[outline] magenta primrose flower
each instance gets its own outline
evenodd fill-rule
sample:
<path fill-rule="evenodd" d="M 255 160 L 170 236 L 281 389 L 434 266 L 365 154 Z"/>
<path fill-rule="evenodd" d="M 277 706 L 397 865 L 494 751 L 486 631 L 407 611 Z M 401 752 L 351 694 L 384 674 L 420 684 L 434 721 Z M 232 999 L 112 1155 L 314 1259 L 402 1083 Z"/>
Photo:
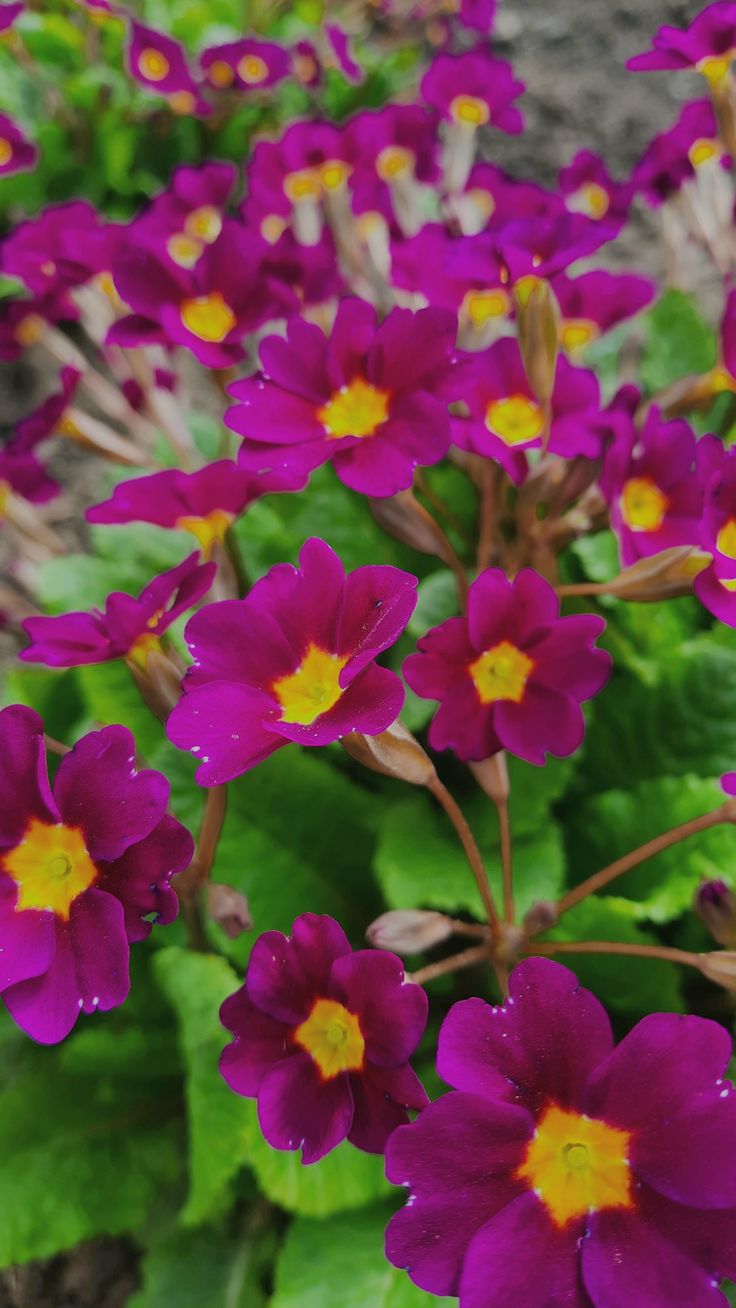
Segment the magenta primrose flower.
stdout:
<path fill-rule="evenodd" d="M 40 339 L 47 324 L 54 324 L 62 320 L 74 321 L 80 313 L 68 295 L 62 294 L 25 298 L 8 296 L 0 300 L 0 361 L 13 362 L 20 358 L 26 350 Z"/>
<path fill-rule="evenodd" d="M 686 30 L 667 25 L 661 27 L 654 36 L 652 49 L 637 55 L 627 61 L 627 68 L 634 71 L 693 68 L 702 73 L 712 87 L 719 88 L 728 77 L 732 60 L 736 54 L 736 4 L 729 0 L 718 0 L 699 13 Z"/>
<path fill-rule="evenodd" d="M 354 84 L 360 83 L 364 76 L 362 69 L 353 56 L 351 49 L 351 42 L 346 32 L 338 25 L 334 23 L 324 23 L 324 33 L 328 46 L 323 59 L 324 67 L 333 67 L 340 71 L 347 80 Z"/>
<path fill-rule="evenodd" d="M 170 469 L 121 482 L 116 486 L 110 499 L 87 509 L 86 520 L 96 524 L 122 524 L 134 521 L 148 522 L 165 528 L 188 531 L 196 537 L 204 557 L 209 558 L 216 542 L 221 541 L 232 524 L 250 504 L 265 494 L 298 487 L 282 473 L 261 476 L 242 470 L 232 460 L 220 460 L 193 472 Z"/>
<path fill-rule="evenodd" d="M 584 348 L 592 341 L 628 318 L 640 312 L 651 303 L 657 292 L 656 282 L 637 274 L 616 274 L 603 270 L 592 270 L 575 277 L 562 272 L 552 280 L 552 286 L 561 312 L 560 343 L 571 355 Z"/>
<path fill-rule="evenodd" d="M 212 109 L 203 98 L 190 69 L 182 46 L 171 37 L 131 19 L 129 26 L 130 37 L 127 52 L 128 71 L 138 82 L 148 90 L 165 97 L 174 114 L 208 116 Z"/>
<path fill-rule="evenodd" d="M 41 443 L 55 434 L 73 434 L 73 424 L 65 418 L 66 411 L 71 403 L 82 376 L 78 369 L 64 366 L 59 377 L 60 389 L 47 398 L 29 414 L 17 423 L 10 448 L 14 452 L 28 452 L 34 450 Z"/>
<path fill-rule="evenodd" d="M 544 765 L 546 752 L 564 758 L 580 746 L 585 729 L 580 703 L 596 695 L 609 679 L 611 657 L 593 644 L 606 625 L 599 615 L 559 616 L 559 601 L 553 587 L 532 569 L 522 569 L 512 581 L 499 569 L 487 569 L 469 587 L 467 616 L 452 618 L 432 629 L 418 641 L 418 652 L 409 656 L 402 667 L 405 679 L 415 694 L 441 702 L 429 729 L 429 743 L 437 750 L 452 748 L 463 761 L 480 761 L 504 749 L 536 765 Z"/>
<path fill-rule="evenodd" d="M 15 449 L 6 446 L 0 449 L 0 523 L 6 515 L 13 495 L 32 503 L 46 503 L 57 495 L 60 489 L 59 485 L 48 473 L 44 465 L 30 452 Z"/>
<path fill-rule="evenodd" d="M 199 564 L 199 555 L 195 552 L 180 564 L 153 579 L 136 598 L 120 591 L 108 595 L 104 613 L 98 610 L 28 618 L 23 625 L 31 643 L 18 655 L 22 660 L 57 667 L 71 667 L 104 662 L 119 658 L 144 666 L 149 651 L 158 646 L 160 636 L 210 589 L 216 570 L 214 563 Z"/>
<path fill-rule="evenodd" d="M 441 54 L 435 58 L 422 79 L 420 93 L 423 101 L 433 108 L 446 120 L 463 125 L 472 131 L 489 124 L 511 134 L 521 133 L 524 125 L 523 115 L 513 102 L 525 91 L 525 84 L 514 77 L 511 65 L 478 48 L 461 54 Z"/>
<path fill-rule="evenodd" d="M 220 1068 L 225 1081 L 237 1094 L 256 1099 L 262 1134 L 273 1147 L 288 1150 L 301 1148 L 304 1165 L 318 1161 L 345 1139 L 368 1153 L 382 1153 L 392 1132 L 408 1121 L 407 1109 L 422 1110 L 428 1099 L 408 1060 L 415 1051 L 426 1025 L 428 1003 L 424 989 L 405 980 L 402 961 L 390 952 L 352 949 L 341 927 L 332 918 L 308 913 L 295 920 L 290 938 L 272 930 L 260 936 L 253 947 L 243 987 L 223 1003 L 220 1019 L 236 1038 L 222 1053 Z"/>
<path fill-rule="evenodd" d="M 496 0 L 460 0 L 459 9 L 453 2 L 449 8 L 456 10 L 457 21 L 463 26 L 470 29 L 489 34 L 492 30 L 495 19 L 496 5 Z"/>
<path fill-rule="evenodd" d="M 396 210 L 400 219 L 402 202 L 411 198 L 411 189 L 417 182 L 431 184 L 436 181 L 439 173 L 436 127 L 433 115 L 419 105 L 391 104 L 377 110 L 368 110 L 355 115 L 348 124 L 347 133 L 355 163 L 350 181 L 352 209 L 358 214 L 376 211 L 391 221 Z"/>
<path fill-rule="evenodd" d="M 441 1026 L 437 1072 L 453 1088 L 391 1137 L 387 1147 L 387 1175 L 394 1183 L 409 1186 L 411 1199 L 389 1224 L 385 1248 L 391 1263 L 406 1268 L 415 1284 L 437 1295 L 459 1295 L 460 1308 L 518 1308 L 521 1304 L 584 1308 L 727 1308 L 717 1281 L 736 1274 L 736 1095 L 725 1075 L 732 1043 L 720 1024 L 693 1016 L 654 1014 L 642 1019 L 615 1049 L 606 1011 L 569 970 L 548 959 L 522 961 L 512 974 L 507 1004 L 495 1008 L 476 997 L 456 1003 Z"/>
<path fill-rule="evenodd" d="M 697 440 L 688 423 L 683 420 L 664 421 L 657 406 L 652 406 L 640 433 L 631 417 L 616 424 L 614 438 L 606 452 L 599 485 L 609 505 L 611 526 L 618 539 L 623 566 L 675 546 L 698 543 L 703 499 L 702 486 L 697 471 Z"/>
<path fill-rule="evenodd" d="M 113 272 L 116 291 L 134 312 L 112 324 L 106 343 L 128 347 L 155 343 L 188 347 L 205 367 L 224 368 L 243 358 L 243 337 L 262 323 L 279 315 L 294 303 L 292 294 L 262 274 L 263 247 L 249 238 L 240 224 L 227 219 L 216 240 L 205 247 L 193 267 L 174 266 L 162 251 L 129 242 L 115 262 Z"/>
<path fill-rule="evenodd" d="M 170 785 L 160 772 L 135 770 L 135 745 L 131 733 L 120 725 L 85 735 L 62 760 L 51 792 L 46 771 L 43 721 L 33 710 L 17 705 L 0 711 L 0 991 L 11 1016 L 26 1033 L 42 1044 L 58 1043 L 71 1031 L 81 1012 L 107 1011 L 124 1003 L 129 991 L 129 944 L 145 939 L 151 931 L 151 913 L 159 923 L 171 923 L 177 916 L 179 900 L 169 884 L 171 876 L 189 866 L 195 849 L 189 832 L 166 812 Z"/>
<path fill-rule="evenodd" d="M 248 166 L 248 198 L 243 209 L 247 220 L 261 231 L 264 239 L 271 240 L 290 225 L 299 243 L 309 246 L 319 243 L 322 230 L 322 204 L 332 196 L 343 191 L 351 175 L 354 162 L 347 133 L 331 123 L 310 120 L 292 122 L 277 141 L 260 141 L 255 145 Z"/>
<path fill-rule="evenodd" d="M 377 656 L 396 642 L 416 605 L 416 577 L 390 566 L 367 566 L 345 575 L 341 561 L 324 541 L 312 537 L 301 549 L 299 568 L 279 563 L 254 585 L 245 599 L 208 604 L 188 622 L 185 634 L 194 662 L 184 680 L 184 695 L 168 719 L 167 732 L 173 743 L 201 760 L 196 779 L 202 785 L 220 784 L 250 769 L 290 741 L 309 746 L 325 745 L 353 731 L 377 736 L 394 722 L 403 705 L 404 691 L 397 674 L 375 664 Z"/>
<path fill-rule="evenodd" d="M 198 261 L 206 246 L 215 242 L 222 232 L 225 210 L 237 180 L 237 170 L 233 164 L 213 161 L 197 166 L 180 166 L 174 170 L 169 184 L 131 224 L 130 234 L 133 241 L 140 235 L 163 241 L 170 258 L 182 267 L 191 267 Z"/>
<path fill-rule="evenodd" d="M 239 454 L 240 465 L 258 472 L 283 468 L 306 474 L 330 460 L 342 482 L 365 495 L 389 496 L 412 485 L 414 467 L 432 465 L 444 457 L 451 441 L 447 401 L 439 397 L 451 374 L 457 320 L 450 313 L 430 308 L 416 312 L 394 308 L 379 326 L 374 307 L 354 297 L 341 301 L 329 338 L 315 326 L 295 317 L 289 323 L 287 340 L 268 336 L 259 347 L 264 376 L 234 383 L 228 390 L 239 403 L 225 413 L 226 424 L 244 438 Z"/>
<path fill-rule="evenodd" d="M 511 314 L 511 298 L 502 281 L 500 263 L 489 255 L 482 274 L 474 277 L 455 274 L 447 269 L 453 242 L 443 225 L 427 223 L 414 237 L 393 242 L 391 248 L 391 281 L 394 286 L 423 296 L 430 305 L 446 309 L 458 315 L 460 332 L 467 327 L 473 335 L 492 328 Z"/>
<path fill-rule="evenodd" d="M 29 142 L 22 131 L 12 119 L 4 114 L 0 113 L 0 177 L 31 169 L 35 166 L 38 158 L 38 152 L 35 146 Z"/>
<path fill-rule="evenodd" d="M 0 4 L 0 34 L 8 32 L 16 20 L 25 8 L 25 0 L 17 0 L 17 2 Z"/>
<path fill-rule="evenodd" d="M 714 108 L 710 100 L 702 99 L 685 105 L 673 126 L 653 139 L 636 166 L 632 178 L 633 189 L 641 192 L 652 206 L 657 207 L 679 191 L 683 184 L 696 179 L 700 170 L 717 162 L 723 169 L 731 169 L 732 163 L 721 142 Z"/>
<path fill-rule="evenodd" d="M 517 484 L 524 480 L 527 470 L 526 450 L 542 448 L 545 424 L 544 413 L 528 382 L 519 346 L 514 338 L 504 337 L 485 350 L 465 356 L 458 368 L 454 383 L 454 394 L 465 401 L 470 416 L 452 419 L 452 438 L 456 445 L 497 461 Z M 562 355 L 558 358 L 554 390 L 551 400 L 551 422 L 548 450 L 567 459 L 580 455 L 593 459 L 601 455 L 604 429 L 600 407 L 600 390 L 598 380 L 592 371 L 575 367 Z"/>
<path fill-rule="evenodd" d="M 243 91 L 259 90 L 276 85 L 290 74 L 291 62 L 288 50 L 278 44 L 245 37 L 239 40 L 210 47 L 201 54 L 199 61 L 208 82 L 217 89 L 233 88 Z"/>
<path fill-rule="evenodd" d="M 19 277 L 37 297 L 56 297 L 110 270 L 115 251 L 124 228 L 102 220 L 92 205 L 85 201 L 73 201 L 45 208 L 38 216 L 20 223 L 4 240 L 0 249 L 0 268 L 7 276 Z"/>
<path fill-rule="evenodd" d="M 584 150 L 577 153 L 570 163 L 559 172 L 559 188 L 569 211 L 581 213 L 596 221 L 605 220 L 626 221 L 632 198 L 631 184 L 616 183 L 610 175 L 603 159 L 592 151 Z"/>
<path fill-rule="evenodd" d="M 507 285 L 515 285 L 527 278 L 549 279 L 563 271 L 573 263 L 592 254 L 616 234 L 618 228 L 605 220 L 595 221 L 582 214 L 565 212 L 551 215 L 520 218 L 503 224 L 500 228 L 457 240 L 448 258 L 448 271 L 457 276 L 465 276 L 480 280 L 489 268 L 494 272 L 500 265 L 502 281 Z"/>
<path fill-rule="evenodd" d="M 731 449 L 725 450 L 713 439 L 714 450 L 709 444 L 706 453 L 712 457 L 704 478 L 704 505 L 700 531 L 700 544 L 711 556 L 710 563 L 695 577 L 694 588 L 696 596 L 708 611 L 727 626 L 736 627 L 736 453 Z"/>

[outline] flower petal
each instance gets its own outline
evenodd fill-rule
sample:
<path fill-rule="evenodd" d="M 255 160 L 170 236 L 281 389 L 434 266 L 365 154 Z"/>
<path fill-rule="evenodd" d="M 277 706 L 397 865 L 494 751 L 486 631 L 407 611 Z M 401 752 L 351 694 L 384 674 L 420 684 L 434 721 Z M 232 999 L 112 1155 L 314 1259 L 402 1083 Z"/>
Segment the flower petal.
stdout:
<path fill-rule="evenodd" d="M 572 1223 L 561 1231 L 553 1225 L 542 1204 L 532 1192 L 517 1198 L 489 1221 L 472 1239 L 465 1259 L 460 1287 L 460 1302 L 463 1308 L 561 1308 L 590 1308 L 581 1280 L 577 1245 L 582 1231 L 582 1222 Z M 617 1308 L 628 1302 L 623 1298 L 617 1301 Z M 596 1308 L 603 1308 L 595 1299 Z M 654 1308 L 654 1301 L 647 1307 Z"/>
<path fill-rule="evenodd" d="M 301 1148 L 303 1164 L 315 1163 L 345 1139 L 352 1125 L 354 1106 L 348 1077 L 343 1074 L 326 1081 L 322 1080 L 310 1056 L 304 1052 L 277 1063 L 266 1076 L 260 1087 L 257 1100 L 259 1121 L 264 1137 L 273 1147 L 288 1150 Z"/>
<path fill-rule="evenodd" d="M 164 816 L 169 798 L 170 784 L 160 772 L 135 770 L 135 743 L 129 730 L 121 726 L 114 725 L 84 736 L 62 760 L 55 780 L 54 793 L 63 821 L 82 830 L 89 853 L 94 860 L 111 860 L 117 858 L 132 844 L 147 837 Z"/>
<path fill-rule="evenodd" d="M 699 1308 L 726 1308 L 726 1302 L 712 1277 L 651 1225 L 644 1223 L 638 1212 L 610 1209 L 590 1215 L 589 1234 L 582 1247 L 582 1267 L 585 1286 L 596 1308 Z"/>
<path fill-rule="evenodd" d="M 426 992 L 420 986 L 405 980 L 404 964 L 398 956 L 373 950 L 361 950 L 342 956 L 332 964 L 329 993 L 357 1016 L 365 1043 L 365 1054 L 369 1061 L 382 1067 L 397 1067 L 408 1061 L 416 1049 L 426 1026 L 428 1007 Z"/>

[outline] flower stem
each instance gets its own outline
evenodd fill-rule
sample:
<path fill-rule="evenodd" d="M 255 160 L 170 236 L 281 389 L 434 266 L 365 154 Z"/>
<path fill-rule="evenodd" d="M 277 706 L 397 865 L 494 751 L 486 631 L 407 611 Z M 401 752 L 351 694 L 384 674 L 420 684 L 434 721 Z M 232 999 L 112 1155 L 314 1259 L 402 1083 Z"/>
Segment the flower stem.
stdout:
<path fill-rule="evenodd" d="M 479 537 L 477 551 L 477 570 L 479 574 L 491 565 L 494 549 L 494 532 L 496 513 L 496 466 L 489 460 L 482 460 L 479 476 L 480 496 Z"/>
<path fill-rule="evenodd" d="M 700 968 L 700 955 L 691 952 L 669 947 L 618 942 L 596 941 L 575 941 L 571 942 L 553 942 L 526 946 L 525 951 L 528 955 L 549 956 L 556 954 L 587 954 L 632 956 L 672 962 Z"/>
<path fill-rule="evenodd" d="M 513 881 L 512 845 L 509 818 L 508 804 L 506 800 L 497 800 L 496 807 L 498 815 L 503 883 L 503 897 L 504 919 L 508 924 L 513 924 L 515 920 L 515 906 Z"/>
<path fill-rule="evenodd" d="M 407 974 L 411 981 L 419 984 L 488 961 L 488 952 L 486 946 L 474 946 L 450 956 L 437 962 L 430 964 L 414 973 Z"/>
<path fill-rule="evenodd" d="M 608 865 L 572 889 L 558 901 L 556 908 L 559 916 L 590 895 L 596 892 L 627 871 L 684 839 L 724 822 L 733 821 L 736 816 L 736 809 L 732 801 L 728 801 L 714 810 L 686 822 L 661 834 Z"/>
<path fill-rule="evenodd" d="M 225 820 L 227 805 L 227 784 L 208 787 L 203 818 L 200 830 L 196 865 L 199 883 L 204 884 L 208 879 L 216 857 L 217 846 Z"/>
<path fill-rule="evenodd" d="M 474 836 L 457 802 L 441 781 L 435 776 L 427 783 L 427 787 L 443 807 L 455 828 L 476 881 L 490 927 L 494 936 L 499 933 L 500 921 L 489 882 L 483 859 Z"/>

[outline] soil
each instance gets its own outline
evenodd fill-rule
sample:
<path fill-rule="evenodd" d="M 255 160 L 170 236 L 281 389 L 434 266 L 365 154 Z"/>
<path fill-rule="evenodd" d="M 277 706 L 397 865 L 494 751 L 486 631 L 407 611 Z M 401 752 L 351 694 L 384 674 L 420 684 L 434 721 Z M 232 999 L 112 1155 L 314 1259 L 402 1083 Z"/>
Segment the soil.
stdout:
<path fill-rule="evenodd" d="M 652 34 L 661 23 L 686 24 L 702 7 L 698 0 L 501 0 L 495 44 L 498 54 L 511 59 L 528 89 L 523 103 L 529 130 L 521 137 L 496 136 L 492 157 L 514 174 L 553 184 L 557 172 L 579 148 L 589 148 L 603 155 L 615 176 L 626 177 L 653 135 L 670 124 L 685 101 L 705 94 L 697 74 L 627 74 L 626 59 L 649 45 Z M 139 1255 L 135 1246 L 127 1240 L 101 1239 L 87 1243 L 67 1255 L 0 1274 L 0 1308 L 124 1308 L 137 1284 Z M 654 273 L 662 273 L 656 219 L 641 207 L 615 248 L 613 258 Z M 10 423 L 33 405 L 38 382 L 31 368 L 21 365 L 0 370 L 0 426 Z"/>

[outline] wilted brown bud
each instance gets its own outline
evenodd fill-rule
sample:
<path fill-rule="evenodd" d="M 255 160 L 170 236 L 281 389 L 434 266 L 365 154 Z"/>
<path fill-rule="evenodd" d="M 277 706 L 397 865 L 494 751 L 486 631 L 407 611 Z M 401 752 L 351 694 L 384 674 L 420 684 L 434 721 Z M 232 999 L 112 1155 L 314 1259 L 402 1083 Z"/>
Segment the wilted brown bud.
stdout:
<path fill-rule="evenodd" d="M 559 337 L 559 311 L 556 299 L 549 283 L 534 276 L 521 278 L 514 288 L 514 296 L 520 348 L 528 381 L 537 399 L 544 404 L 549 402 L 554 386 Z"/>
<path fill-rule="evenodd" d="M 210 883 L 208 887 L 208 906 L 211 917 L 223 930 L 229 939 L 235 939 L 253 927 L 253 920 L 246 896 L 226 884 Z"/>
<path fill-rule="evenodd" d="M 433 763 L 414 736 L 401 722 L 397 721 L 384 732 L 376 736 L 366 736 L 359 733 L 351 733 L 341 738 L 341 743 L 349 755 L 371 770 L 417 785 L 427 785 L 436 775 Z"/>
<path fill-rule="evenodd" d="M 698 955 L 700 970 L 708 979 L 728 990 L 736 993 L 736 951 L 724 951 Z"/>
<path fill-rule="evenodd" d="M 527 938 L 550 930 L 557 924 L 558 918 L 556 905 L 551 902 L 541 901 L 532 905 L 524 917 L 522 925 Z"/>
<path fill-rule="evenodd" d="M 500 751 L 496 754 L 479 762 L 470 762 L 468 766 L 483 790 L 496 804 L 505 803 L 508 799 L 510 792 L 510 788 L 507 763 L 505 751 Z"/>
<path fill-rule="evenodd" d="M 449 938 L 454 932 L 454 922 L 439 912 L 424 910 L 392 910 L 383 914 L 367 928 L 366 937 L 371 945 L 380 949 L 390 950 L 403 955 L 420 953 Z"/>
<path fill-rule="evenodd" d="M 412 491 L 408 490 L 388 498 L 372 499 L 369 502 L 372 514 L 381 527 L 396 539 L 422 553 L 438 556 L 445 559 L 446 543 L 444 535 L 432 517 L 416 499 Z"/>
<path fill-rule="evenodd" d="M 624 570 L 606 586 L 606 593 L 630 600 L 642 602 L 652 602 L 691 593 L 694 579 L 708 564 L 711 556 L 691 546 L 678 546 L 663 551 L 647 558 L 643 558 Z"/>
<path fill-rule="evenodd" d="M 643 419 L 651 404 L 659 407 L 665 417 L 672 418 L 685 415 L 695 409 L 701 409 L 709 406 L 720 393 L 736 390 L 736 383 L 730 373 L 721 366 L 716 366 L 706 373 L 689 375 L 678 379 L 664 388 L 639 408 L 636 418 Z"/>
<path fill-rule="evenodd" d="M 695 895 L 695 909 L 718 944 L 731 949 L 736 948 L 736 898 L 729 886 L 721 880 L 709 880 L 701 883 Z"/>

